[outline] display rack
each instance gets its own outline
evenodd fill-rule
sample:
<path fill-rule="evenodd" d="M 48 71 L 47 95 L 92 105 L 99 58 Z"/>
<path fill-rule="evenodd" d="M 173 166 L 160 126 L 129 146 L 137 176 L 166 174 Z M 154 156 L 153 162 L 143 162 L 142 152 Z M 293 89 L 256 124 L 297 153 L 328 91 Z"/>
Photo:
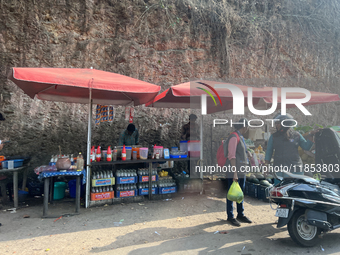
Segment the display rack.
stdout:
<path fill-rule="evenodd" d="M 181 162 L 188 161 L 198 162 L 201 159 L 197 158 L 189 157 L 187 158 L 181 158 L 159 159 L 147 159 L 131 160 L 121 161 L 123 160 L 112 161 L 92 162 L 90 166 L 90 173 L 88 173 L 88 181 L 90 181 L 92 174 L 93 168 L 96 167 L 103 166 L 107 167 L 111 166 L 110 171 L 114 171 L 115 174 L 117 170 L 117 165 L 138 164 L 148 164 L 149 181 L 148 182 L 149 185 L 147 193 L 144 192 L 144 194 L 148 194 L 148 197 L 150 200 L 154 198 L 162 197 L 169 194 L 157 194 L 159 195 L 152 194 L 152 165 L 153 163 L 157 163 L 169 161 Z M 109 203 L 109 204 L 117 202 L 139 202 L 143 200 L 145 196 L 121 197 L 114 197 L 114 192 L 112 192 L 111 197 L 106 196 L 107 200 L 97 200 L 95 201 L 91 200 L 91 189 L 86 195 L 89 200 L 89 206 L 104 204 Z M 112 177 L 116 180 L 112 182 L 115 185 L 117 185 L 117 177 Z"/>

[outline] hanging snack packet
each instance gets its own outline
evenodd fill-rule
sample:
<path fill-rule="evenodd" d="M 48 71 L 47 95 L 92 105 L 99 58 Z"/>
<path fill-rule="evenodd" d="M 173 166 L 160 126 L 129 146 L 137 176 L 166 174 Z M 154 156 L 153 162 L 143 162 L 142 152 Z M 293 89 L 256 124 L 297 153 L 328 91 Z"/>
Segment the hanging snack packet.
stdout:
<path fill-rule="evenodd" d="M 102 105 L 101 107 L 101 105 L 97 105 L 96 110 L 96 117 L 95 124 L 98 125 L 100 124 L 101 112 Z"/>
<path fill-rule="evenodd" d="M 108 120 L 108 106 L 102 106 L 101 111 L 101 122 L 107 122 Z"/>
<path fill-rule="evenodd" d="M 109 106 L 109 122 L 113 122 L 114 117 L 115 113 L 114 108 L 113 106 Z"/>

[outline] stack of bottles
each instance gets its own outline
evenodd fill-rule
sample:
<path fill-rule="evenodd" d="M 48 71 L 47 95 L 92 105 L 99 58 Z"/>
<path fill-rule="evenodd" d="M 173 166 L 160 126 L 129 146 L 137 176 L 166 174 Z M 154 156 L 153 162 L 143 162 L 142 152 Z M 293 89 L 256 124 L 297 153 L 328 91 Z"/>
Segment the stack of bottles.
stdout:
<path fill-rule="evenodd" d="M 91 192 L 94 193 L 109 192 L 110 192 L 114 191 L 113 186 L 101 186 L 97 187 L 92 187 Z"/>
<path fill-rule="evenodd" d="M 137 188 L 137 184 L 119 184 L 121 185 L 116 185 L 116 187 L 117 191 L 121 191 L 136 190 Z"/>
<path fill-rule="evenodd" d="M 114 176 L 113 171 L 93 171 L 92 175 L 92 179 L 94 180 L 98 179 L 113 178 Z"/>

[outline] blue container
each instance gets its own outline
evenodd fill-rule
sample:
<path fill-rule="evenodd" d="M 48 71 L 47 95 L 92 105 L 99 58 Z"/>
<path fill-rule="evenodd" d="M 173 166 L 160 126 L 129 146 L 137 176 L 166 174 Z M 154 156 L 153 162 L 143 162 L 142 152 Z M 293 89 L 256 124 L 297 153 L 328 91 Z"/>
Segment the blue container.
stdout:
<path fill-rule="evenodd" d="M 130 184 L 137 183 L 137 176 L 133 177 L 116 177 L 116 184 Z"/>
<path fill-rule="evenodd" d="M 2 167 L 5 169 L 9 168 L 8 167 L 8 162 L 10 161 L 14 161 L 13 164 L 14 166 L 12 167 L 16 168 L 21 167 L 23 164 L 24 159 L 13 159 L 15 160 L 10 160 L 2 161 L 1 164 L 2 162 Z"/>
<path fill-rule="evenodd" d="M 28 192 L 20 190 L 18 190 L 18 200 L 21 202 L 23 202 L 26 198 L 28 196 Z"/>
<path fill-rule="evenodd" d="M 249 183 L 248 191 L 248 195 L 251 197 L 256 198 L 258 197 L 258 186 L 260 186 L 259 184 Z"/>
<path fill-rule="evenodd" d="M 150 194 L 149 193 L 148 190 L 148 188 L 142 188 L 144 189 L 139 189 L 138 192 L 139 196 L 146 195 Z M 158 194 L 158 188 L 152 188 L 152 194 Z"/>
<path fill-rule="evenodd" d="M 75 198 L 76 196 L 76 179 L 72 180 L 68 182 L 69 189 L 69 193 L 71 198 Z M 81 194 L 85 193 L 84 192 L 84 185 L 81 185 Z"/>
<path fill-rule="evenodd" d="M 159 188 L 159 194 L 165 194 L 176 193 L 177 191 L 177 187 L 175 186 L 171 187 L 165 187 Z"/>

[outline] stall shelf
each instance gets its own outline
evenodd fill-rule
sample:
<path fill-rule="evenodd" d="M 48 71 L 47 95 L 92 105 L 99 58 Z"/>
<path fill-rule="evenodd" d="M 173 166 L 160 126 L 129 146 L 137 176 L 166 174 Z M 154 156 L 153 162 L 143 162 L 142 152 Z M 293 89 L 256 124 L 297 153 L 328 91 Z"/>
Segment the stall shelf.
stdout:
<path fill-rule="evenodd" d="M 163 162 L 168 161 L 174 161 L 179 162 L 188 161 L 199 162 L 200 158 L 187 157 L 189 158 L 180 158 L 160 159 L 130 160 L 124 161 L 120 160 L 114 161 L 91 162 L 90 168 L 92 172 L 92 168 L 96 166 L 112 166 L 112 170 L 116 168 L 117 165 L 136 164 L 140 164 L 144 163 L 148 164 L 149 172 L 149 191 L 148 198 L 151 199 L 159 197 L 167 196 L 168 198 L 167 194 L 161 195 L 153 195 L 151 191 L 152 183 L 152 178 L 150 178 L 152 174 L 152 164 L 155 163 Z M 142 196 L 138 196 L 134 197 L 120 198 L 115 198 L 107 200 L 91 201 L 89 201 L 89 206 L 97 205 L 101 204 L 110 203 L 114 203 L 117 201 L 123 202 L 121 201 L 139 202 L 143 200 L 145 198 Z M 87 194 L 88 197 L 91 194 Z M 203 185 L 201 190 L 202 191 L 203 189 Z M 92 176 L 92 173 L 90 175 L 88 176 Z"/>

